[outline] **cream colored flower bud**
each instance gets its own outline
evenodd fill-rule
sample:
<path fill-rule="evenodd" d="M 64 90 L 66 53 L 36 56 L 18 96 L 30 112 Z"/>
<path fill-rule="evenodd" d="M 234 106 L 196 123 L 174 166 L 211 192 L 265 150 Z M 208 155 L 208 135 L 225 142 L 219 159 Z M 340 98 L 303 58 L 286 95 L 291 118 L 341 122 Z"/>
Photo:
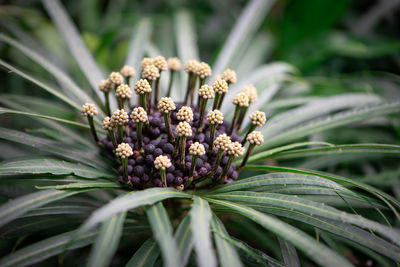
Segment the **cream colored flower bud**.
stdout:
<path fill-rule="evenodd" d="M 258 96 L 256 87 L 255 87 L 251 84 L 247 85 L 242 89 L 242 92 L 246 94 L 248 96 L 250 104 L 251 103 L 253 103 L 257 101 Z"/>
<path fill-rule="evenodd" d="M 129 121 L 129 117 L 125 110 L 123 109 L 117 109 L 113 114 L 111 117 L 111 119 L 115 125 L 123 125 Z"/>
<path fill-rule="evenodd" d="M 208 124 L 214 124 L 212 125 L 222 124 L 224 119 L 223 115 L 219 110 L 215 109 L 215 110 L 209 112 L 206 119 Z"/>
<path fill-rule="evenodd" d="M 154 60 L 155 59 L 146 57 L 142 59 L 141 64 L 141 66 L 142 72 L 147 66 L 152 65 L 153 65 L 153 62 Z"/>
<path fill-rule="evenodd" d="M 184 121 L 188 122 L 193 121 L 193 112 L 191 108 L 192 107 L 184 106 L 182 108 L 181 107 L 177 113 L 177 119 L 180 121 Z"/>
<path fill-rule="evenodd" d="M 227 82 L 223 79 L 218 79 L 214 81 L 212 86 L 214 91 L 217 93 L 222 94 L 226 93 L 228 90 L 228 86 Z"/>
<path fill-rule="evenodd" d="M 215 139 L 213 143 L 215 149 L 216 148 L 224 150 L 227 150 L 228 147 L 231 143 L 231 138 L 225 134 L 221 134 Z"/>
<path fill-rule="evenodd" d="M 117 127 L 116 126 L 109 116 L 106 116 L 103 121 L 102 126 L 103 129 L 106 130 L 113 130 Z"/>
<path fill-rule="evenodd" d="M 166 71 L 168 68 L 167 62 L 165 58 L 162 56 L 156 56 L 158 57 L 154 58 L 153 62 L 154 66 L 156 66 L 160 72 L 162 71 Z"/>
<path fill-rule="evenodd" d="M 189 148 L 189 152 L 191 155 L 200 156 L 204 155 L 205 154 L 205 150 L 204 145 L 198 142 L 196 142 L 192 144 Z"/>
<path fill-rule="evenodd" d="M 132 92 L 129 86 L 130 85 L 122 84 L 118 86 L 115 93 L 116 97 L 128 99 L 130 99 L 132 95 Z"/>
<path fill-rule="evenodd" d="M 158 110 L 162 113 L 168 113 L 176 109 L 175 103 L 173 101 L 170 97 L 164 97 L 158 102 L 157 106 Z"/>
<path fill-rule="evenodd" d="M 266 116 L 264 112 L 259 111 L 255 111 L 249 116 L 251 121 L 252 121 L 252 124 L 255 125 L 259 126 L 259 127 L 264 125 L 266 121 Z"/>
<path fill-rule="evenodd" d="M 215 97 L 215 95 L 214 91 L 212 87 L 208 85 L 202 85 L 200 88 L 198 93 L 200 97 L 202 97 L 204 99 L 211 99 Z"/>
<path fill-rule="evenodd" d="M 116 86 L 117 86 L 123 83 L 124 79 L 122 75 L 118 72 L 111 72 L 108 79 Z"/>
<path fill-rule="evenodd" d="M 199 66 L 200 63 L 196 60 L 189 60 L 186 64 L 184 70 L 185 72 L 190 73 L 196 74 L 197 70 L 198 70 Z"/>
<path fill-rule="evenodd" d="M 248 107 L 249 103 L 249 99 L 247 95 L 245 93 L 241 92 L 242 93 L 239 93 L 233 98 L 232 103 L 241 107 Z"/>
<path fill-rule="evenodd" d="M 134 68 L 128 65 L 125 65 L 121 68 L 120 73 L 125 77 L 134 77 L 136 74 L 136 72 Z"/>
<path fill-rule="evenodd" d="M 177 136 L 192 136 L 192 129 L 189 123 L 185 122 L 181 122 L 176 126 L 175 130 L 175 134 L 176 132 Z"/>
<path fill-rule="evenodd" d="M 173 58 L 168 58 L 167 62 L 168 66 L 169 69 L 173 71 L 179 71 L 181 68 L 181 63 L 180 59 L 176 57 L 171 57 Z"/>
<path fill-rule="evenodd" d="M 108 93 L 112 91 L 113 89 L 113 84 L 109 79 L 105 79 L 100 82 L 98 87 L 100 91 L 102 91 Z"/>
<path fill-rule="evenodd" d="M 244 149 L 240 142 L 232 142 L 227 148 L 227 153 L 230 155 L 234 155 L 232 156 L 238 157 L 244 154 Z"/>
<path fill-rule="evenodd" d="M 246 139 L 249 143 L 254 145 L 258 145 L 262 144 L 264 140 L 263 137 L 262 133 L 258 131 L 254 131 L 250 133 L 249 133 Z"/>
<path fill-rule="evenodd" d="M 142 73 L 142 77 L 148 80 L 155 80 L 160 77 L 160 73 L 157 67 L 153 65 L 149 65 L 144 68 Z"/>
<path fill-rule="evenodd" d="M 129 144 L 125 143 L 120 143 L 122 144 L 119 144 L 115 151 L 116 156 L 121 158 L 123 159 L 127 158 L 132 155 L 133 155 L 133 153 L 132 149 Z"/>
<path fill-rule="evenodd" d="M 153 90 L 152 89 L 149 83 L 146 79 L 141 79 L 135 83 L 134 89 L 135 93 L 139 95 L 142 94 L 149 93 Z"/>
<path fill-rule="evenodd" d="M 225 80 L 227 83 L 232 84 L 236 83 L 237 79 L 237 76 L 235 71 L 231 69 L 227 68 L 229 69 L 227 69 L 221 74 L 221 78 Z"/>
<path fill-rule="evenodd" d="M 169 158 L 166 156 L 160 155 L 154 160 L 154 164 L 156 169 L 160 169 L 164 170 L 170 167 L 171 166 L 171 162 Z"/>
<path fill-rule="evenodd" d="M 82 116 L 86 117 L 90 116 L 92 117 L 98 114 L 97 108 L 92 104 L 88 103 L 85 103 L 82 107 L 82 108 L 81 112 Z"/>
<path fill-rule="evenodd" d="M 203 79 L 207 77 L 211 76 L 212 72 L 211 68 L 208 63 L 202 62 L 198 64 L 197 70 L 195 74 L 199 76 L 199 77 Z"/>
<path fill-rule="evenodd" d="M 142 107 L 138 107 L 133 109 L 130 116 L 133 122 L 137 123 L 141 122 L 144 123 L 148 122 L 148 118 L 147 113 Z"/>

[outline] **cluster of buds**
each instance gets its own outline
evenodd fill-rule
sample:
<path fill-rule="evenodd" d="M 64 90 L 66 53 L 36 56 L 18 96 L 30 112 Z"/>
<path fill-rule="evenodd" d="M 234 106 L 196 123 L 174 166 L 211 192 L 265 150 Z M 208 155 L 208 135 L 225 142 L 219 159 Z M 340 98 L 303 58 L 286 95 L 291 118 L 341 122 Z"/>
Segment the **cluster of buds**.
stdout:
<path fill-rule="evenodd" d="M 125 65 L 117 72 L 112 72 L 107 79 L 100 81 L 99 88 L 105 95 L 105 107 L 107 115 L 103 120 L 102 127 L 107 133 L 106 137 L 99 142 L 93 119 L 98 113 L 95 105 L 87 103 L 82 107 L 82 115 L 87 118 L 95 141 L 110 155 L 114 155 L 120 162 L 118 182 L 132 188 L 141 189 L 153 186 L 160 187 L 174 187 L 180 190 L 207 187 L 222 183 L 229 183 L 238 178 L 239 173 L 244 167 L 255 146 L 263 142 L 263 135 L 254 129 L 266 123 L 265 113 L 257 111 L 249 115 L 251 121 L 243 138 L 240 137 L 242 124 L 249 106 L 257 100 L 257 89 L 252 85 L 247 85 L 232 100 L 235 110 L 232 121 L 227 121 L 220 110 L 230 85 L 236 83 L 236 73 L 228 68 L 214 80 L 211 85 L 205 84 L 206 79 L 213 73 L 208 63 L 191 60 L 186 63 L 184 69 L 188 77 L 185 97 L 182 102 L 176 102 L 170 97 L 171 91 L 174 86 L 173 77 L 182 68 L 179 58 L 166 58 L 159 56 L 154 58 L 144 58 L 141 63 L 141 72 L 136 83 L 131 85 L 130 79 L 137 73 L 132 67 Z M 166 96 L 159 98 L 161 74 L 168 71 L 169 81 Z M 109 96 L 113 91 L 120 107 L 112 113 L 110 111 Z M 239 157 L 243 157 L 242 164 L 237 167 L 233 161 Z M 208 100 L 213 106 L 212 110 L 206 111 Z M 137 94 L 137 102 L 133 105 L 132 94 Z M 250 143 L 245 150 L 246 142 Z"/>

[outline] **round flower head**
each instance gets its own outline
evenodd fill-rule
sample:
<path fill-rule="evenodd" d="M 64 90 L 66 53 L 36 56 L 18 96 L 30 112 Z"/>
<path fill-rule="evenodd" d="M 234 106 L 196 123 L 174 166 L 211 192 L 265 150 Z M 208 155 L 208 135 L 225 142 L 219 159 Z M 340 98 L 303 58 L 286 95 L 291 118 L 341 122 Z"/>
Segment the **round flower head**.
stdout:
<path fill-rule="evenodd" d="M 251 144 L 256 145 L 260 145 L 264 141 L 262 133 L 258 131 L 254 131 L 250 133 L 249 133 L 246 139 Z"/>
<path fill-rule="evenodd" d="M 103 121 L 102 126 L 103 129 L 106 130 L 113 130 L 117 127 L 116 126 L 109 116 L 106 116 Z"/>
<path fill-rule="evenodd" d="M 186 64 L 184 70 L 186 71 L 184 72 L 196 74 L 199 67 L 199 63 L 200 64 L 197 60 L 189 60 Z"/>
<path fill-rule="evenodd" d="M 229 69 L 227 69 L 221 74 L 221 78 L 225 80 L 227 83 L 232 84 L 236 83 L 237 79 L 237 76 L 235 71 L 228 68 Z"/>
<path fill-rule="evenodd" d="M 211 76 L 212 72 L 211 68 L 208 63 L 202 62 L 200 63 L 199 63 L 197 68 L 196 75 L 203 79 L 207 77 Z"/>
<path fill-rule="evenodd" d="M 120 72 L 123 76 L 128 77 L 134 77 L 136 73 L 135 69 L 132 67 L 128 65 L 124 65 L 121 69 Z"/>
<path fill-rule="evenodd" d="M 205 154 L 205 150 L 204 145 L 198 142 L 196 142 L 192 144 L 189 148 L 189 152 L 191 155 L 200 156 L 204 155 Z"/>
<path fill-rule="evenodd" d="M 244 154 L 244 149 L 240 142 L 232 142 L 227 148 L 227 153 L 230 155 L 234 155 L 232 156 L 238 157 Z"/>
<path fill-rule="evenodd" d="M 241 107 L 248 107 L 249 103 L 249 99 L 247 95 L 245 93 L 241 92 L 242 93 L 239 93 L 233 98 L 232 103 Z"/>
<path fill-rule="evenodd" d="M 259 126 L 259 127 L 265 124 L 266 120 L 266 116 L 264 112 L 258 111 L 256 111 L 249 116 L 251 121 L 252 121 L 252 124 L 255 125 Z"/>
<path fill-rule="evenodd" d="M 214 91 L 217 93 L 222 94 L 226 93 L 228 90 L 228 86 L 227 82 L 223 79 L 218 79 L 214 81 L 212 86 Z"/>
<path fill-rule="evenodd" d="M 101 82 L 100 82 L 98 87 L 100 91 L 106 92 L 107 93 L 112 91 L 113 89 L 113 83 L 108 79 L 104 79 L 106 80 L 101 80 Z"/>
<path fill-rule="evenodd" d="M 146 57 L 142 59 L 141 64 L 141 66 L 142 72 L 147 66 L 152 65 L 153 65 L 153 60 L 155 59 Z"/>
<path fill-rule="evenodd" d="M 214 91 L 212 87 L 208 85 L 202 85 L 200 88 L 198 93 L 200 97 L 202 97 L 204 99 L 211 99 L 215 97 Z"/>
<path fill-rule="evenodd" d="M 142 72 L 142 77 L 148 80 L 155 80 L 160 77 L 160 73 L 158 68 L 156 66 L 152 65 L 149 65 L 145 67 Z"/>
<path fill-rule="evenodd" d="M 181 68 L 181 63 L 180 59 L 176 57 L 171 57 L 173 58 L 168 58 L 167 63 L 169 69 L 173 71 L 179 71 Z"/>
<path fill-rule="evenodd" d="M 138 107 L 133 109 L 130 116 L 133 122 L 137 123 L 142 122 L 142 123 L 146 123 L 148 120 L 147 112 L 141 107 Z"/>
<path fill-rule="evenodd" d="M 152 89 L 149 83 L 146 79 L 141 79 L 135 83 L 134 89 L 135 93 L 139 95 L 142 94 L 149 93 L 153 90 Z"/>
<path fill-rule="evenodd" d="M 124 79 L 122 75 L 118 72 L 111 72 L 108 79 L 111 80 L 109 81 L 115 85 L 119 85 L 122 84 Z"/>
<path fill-rule="evenodd" d="M 179 121 L 184 121 L 188 122 L 193 121 L 193 112 L 191 108 L 192 107 L 184 106 L 182 108 L 181 107 L 177 113 L 177 117 Z"/>
<path fill-rule="evenodd" d="M 164 170 L 170 167 L 171 166 L 171 162 L 169 158 L 166 156 L 160 155 L 154 160 L 154 164 L 156 169 L 160 169 Z"/>
<path fill-rule="evenodd" d="M 122 144 L 119 144 L 115 151 L 116 156 L 121 158 L 123 159 L 127 158 L 132 155 L 133 155 L 133 153 L 132 149 L 129 144 L 125 143 L 120 143 Z"/>
<path fill-rule="evenodd" d="M 178 137 L 179 136 L 192 136 L 192 129 L 189 123 L 185 122 L 181 122 L 176 126 L 175 131 Z"/>
<path fill-rule="evenodd" d="M 226 150 L 227 150 L 228 146 L 230 146 L 231 142 L 231 138 L 225 134 L 221 134 L 215 139 L 213 143 L 214 147 L 219 149 Z"/>
<path fill-rule="evenodd" d="M 87 103 L 85 103 L 82 107 L 82 108 L 81 112 L 82 116 L 86 117 L 90 116 L 92 117 L 98 114 L 98 112 L 96 108 L 93 104 Z"/>
<path fill-rule="evenodd" d="M 131 98 L 132 94 L 132 92 L 129 86 L 130 85 L 122 84 L 118 86 L 116 90 L 115 95 L 120 98 L 124 98 L 128 99 Z"/>
<path fill-rule="evenodd" d="M 157 57 L 153 59 L 153 63 L 155 67 L 156 66 L 160 72 L 162 71 L 166 71 L 168 68 L 167 62 L 165 58 L 162 56 L 157 56 Z"/>
<path fill-rule="evenodd" d="M 252 84 L 248 84 L 250 85 L 246 85 L 242 90 L 242 92 L 246 94 L 248 96 L 250 104 L 256 102 L 258 97 L 257 90 Z"/>
<path fill-rule="evenodd" d="M 168 113 L 176 109 L 175 103 L 173 101 L 170 97 L 164 97 L 158 102 L 157 106 L 158 110 L 162 113 Z"/>
<path fill-rule="evenodd" d="M 111 119 L 115 125 L 123 125 L 129 121 L 129 117 L 125 110 L 123 109 L 117 109 L 113 114 L 111 117 Z"/>
<path fill-rule="evenodd" d="M 207 123 L 210 124 L 215 124 L 213 125 L 221 124 L 223 123 L 223 119 L 224 119 L 223 115 L 219 110 L 215 109 L 215 110 L 209 112 L 209 114 L 207 116 Z"/>

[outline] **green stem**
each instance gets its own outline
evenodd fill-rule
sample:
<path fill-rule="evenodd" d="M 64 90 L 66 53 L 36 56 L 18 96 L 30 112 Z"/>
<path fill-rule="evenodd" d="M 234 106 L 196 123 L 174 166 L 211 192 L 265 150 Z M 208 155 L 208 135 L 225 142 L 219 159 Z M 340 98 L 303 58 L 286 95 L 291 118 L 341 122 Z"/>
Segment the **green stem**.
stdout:
<path fill-rule="evenodd" d="M 130 78 L 132 77 L 126 77 L 126 83 L 129 87 L 130 85 Z"/>
<path fill-rule="evenodd" d="M 215 124 L 211 124 L 210 127 L 210 132 L 209 147 L 209 151 L 210 153 L 213 149 L 213 145 L 215 134 L 216 126 Z"/>
<path fill-rule="evenodd" d="M 165 189 L 167 187 L 166 176 L 166 170 L 160 169 L 160 173 L 162 181 L 162 184 Z"/>
<path fill-rule="evenodd" d="M 257 125 L 251 124 L 251 125 L 248 131 L 242 141 L 242 146 L 244 146 L 247 141 L 247 136 L 256 129 Z"/>
<path fill-rule="evenodd" d="M 185 185 L 185 188 L 188 188 L 191 184 L 193 181 L 193 175 L 197 162 L 198 156 L 196 155 L 192 155 L 191 167 L 190 170 L 189 174 L 189 178 Z"/>
<path fill-rule="evenodd" d="M 212 173 L 215 175 L 217 171 L 219 165 L 224 151 L 223 149 L 218 149 L 218 151 L 215 163 L 214 162 L 214 167 Z"/>
<path fill-rule="evenodd" d="M 119 143 L 122 143 L 123 137 L 123 125 L 118 125 L 118 135 Z"/>
<path fill-rule="evenodd" d="M 179 146 L 180 154 L 180 163 L 183 170 L 184 170 L 185 166 L 185 157 L 186 145 L 186 141 L 187 137 L 186 136 L 182 136 L 178 139 L 180 139 L 179 144 L 180 142 Z"/>
<path fill-rule="evenodd" d="M 243 107 L 239 116 L 239 117 L 238 121 L 236 125 L 236 129 L 239 131 L 243 122 L 244 119 L 249 107 Z"/>
<path fill-rule="evenodd" d="M 108 133 L 113 144 L 114 149 L 116 149 L 117 145 L 117 142 L 115 137 L 114 130 L 108 130 Z"/>
<path fill-rule="evenodd" d="M 110 103 L 109 98 L 109 94 L 108 92 L 104 92 L 105 104 L 106 110 L 106 114 L 109 116 L 111 116 L 110 104 L 109 101 Z"/>
<path fill-rule="evenodd" d="M 123 167 L 123 173 L 124 179 L 127 183 L 128 179 L 128 173 L 127 169 L 128 163 L 128 158 L 123 158 L 121 159 Z"/>
<path fill-rule="evenodd" d="M 236 105 L 233 119 L 231 125 L 230 130 L 229 128 L 228 134 L 229 136 L 232 135 L 233 130 L 235 127 L 239 116 L 242 109 L 239 105 Z"/>
<path fill-rule="evenodd" d="M 152 90 L 152 91 L 148 93 L 147 94 L 146 102 L 147 108 L 147 110 L 146 110 L 149 115 L 151 108 L 152 110 L 151 101 L 152 97 L 151 92 L 153 92 L 153 89 Z M 153 82 L 151 79 L 149 82 L 151 88 L 153 88 L 153 83 Z"/>
<path fill-rule="evenodd" d="M 234 155 L 229 155 L 228 161 L 227 165 L 226 165 L 224 170 L 222 176 L 218 178 L 218 183 L 222 183 L 225 179 L 228 173 L 234 158 Z"/>
<path fill-rule="evenodd" d="M 128 99 L 124 98 L 120 98 L 120 102 L 119 100 L 120 104 L 120 109 L 125 109 L 126 101 Z"/>
<path fill-rule="evenodd" d="M 164 113 L 164 121 L 167 129 L 168 139 L 170 142 L 174 142 L 175 140 L 174 136 L 172 132 L 171 124 L 170 119 L 170 113 L 168 112 L 169 113 Z"/>
<path fill-rule="evenodd" d="M 142 94 L 140 94 L 139 97 L 139 105 L 142 107 L 148 112 L 147 106 L 146 103 L 146 93 Z"/>
<path fill-rule="evenodd" d="M 191 85 L 193 78 L 194 74 L 189 72 L 188 77 L 188 81 L 186 91 L 184 102 L 184 105 L 187 105 L 191 89 Z"/>
<path fill-rule="evenodd" d="M 86 117 L 88 118 L 88 123 L 89 123 L 92 135 L 96 143 L 99 143 L 99 138 L 98 138 L 96 130 L 94 124 L 93 117 L 91 116 Z"/>
<path fill-rule="evenodd" d="M 137 123 L 136 124 L 136 130 L 137 136 L 138 148 L 139 152 L 142 148 L 142 131 L 143 123 L 139 122 Z"/>
<path fill-rule="evenodd" d="M 159 97 L 159 91 L 160 85 L 161 73 L 163 72 L 160 72 L 160 76 L 155 80 L 155 88 L 154 101 L 154 105 L 157 105 Z"/>
<path fill-rule="evenodd" d="M 219 101 L 220 101 L 222 95 L 218 93 L 216 93 L 215 96 L 213 104 L 213 110 L 218 109 L 219 105 Z"/>
<path fill-rule="evenodd" d="M 245 166 L 250 156 L 250 155 L 255 147 L 255 144 L 250 144 L 248 148 L 241 164 L 239 168 L 239 171 L 241 171 Z"/>
<path fill-rule="evenodd" d="M 226 94 L 225 93 L 223 94 L 222 95 L 219 101 L 217 109 L 221 109 L 219 108 L 221 107 L 224 100 Z"/>
<path fill-rule="evenodd" d="M 197 81 L 197 77 L 199 76 L 194 75 L 193 78 L 192 85 L 191 83 L 190 96 L 190 106 L 193 106 L 194 104 L 194 100 L 195 86 Z"/>
<path fill-rule="evenodd" d="M 207 101 L 207 99 L 200 98 L 200 103 L 199 101 L 200 109 L 200 114 L 199 123 L 199 127 L 197 131 L 199 134 L 203 129 L 203 123 L 204 117 Z"/>
<path fill-rule="evenodd" d="M 174 78 L 175 71 L 171 70 L 170 71 L 170 78 L 168 88 L 167 95 L 165 96 L 170 97 L 171 92 Z"/>
<path fill-rule="evenodd" d="M 198 87 L 200 90 L 201 86 L 203 86 L 205 83 L 205 78 L 200 78 L 199 87 Z M 201 100 L 201 96 L 199 95 L 198 94 L 197 106 L 197 110 L 199 109 L 201 102 L 200 104 Z"/>

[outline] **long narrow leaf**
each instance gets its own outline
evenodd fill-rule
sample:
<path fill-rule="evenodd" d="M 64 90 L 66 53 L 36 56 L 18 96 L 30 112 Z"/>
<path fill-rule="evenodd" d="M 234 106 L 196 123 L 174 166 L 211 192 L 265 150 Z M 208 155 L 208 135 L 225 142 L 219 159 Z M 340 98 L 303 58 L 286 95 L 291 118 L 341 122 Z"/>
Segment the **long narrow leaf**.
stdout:
<path fill-rule="evenodd" d="M 281 248 L 282 256 L 284 260 L 285 264 L 285 266 L 290 267 L 300 267 L 300 262 L 295 248 L 285 240 L 281 239 L 283 238 L 278 238 L 279 243 Z"/>
<path fill-rule="evenodd" d="M 186 265 L 193 247 L 194 242 L 193 237 L 191 230 L 191 220 L 189 216 L 186 216 L 179 225 L 177 229 L 175 234 L 175 238 L 178 249 L 178 255 L 180 259 L 181 264 L 184 266 Z"/>
<path fill-rule="evenodd" d="M 150 267 L 154 265 L 160 253 L 160 250 L 157 244 L 157 242 L 155 242 L 153 238 L 150 238 L 144 242 L 142 246 L 138 249 L 126 265 L 125 267 Z"/>

